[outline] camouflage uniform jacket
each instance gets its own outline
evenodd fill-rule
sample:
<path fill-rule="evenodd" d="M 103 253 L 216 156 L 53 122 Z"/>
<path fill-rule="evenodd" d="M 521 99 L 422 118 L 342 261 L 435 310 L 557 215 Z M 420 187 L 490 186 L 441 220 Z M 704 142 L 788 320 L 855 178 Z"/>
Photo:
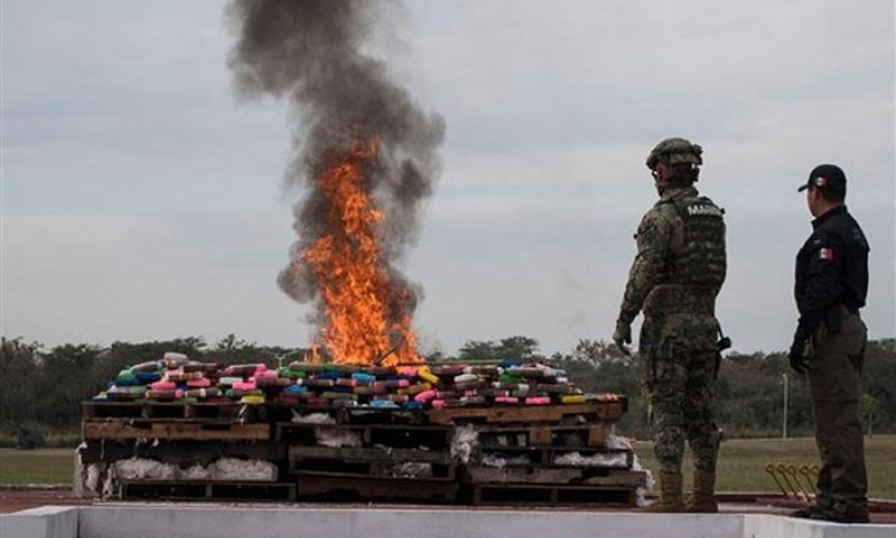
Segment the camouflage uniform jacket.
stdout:
<path fill-rule="evenodd" d="M 641 347 L 657 345 L 665 338 L 677 336 L 703 347 L 716 345 L 713 333 L 719 329 L 714 316 L 715 299 L 725 279 L 726 267 L 724 212 L 705 197 L 701 197 L 694 187 L 667 190 L 656 204 L 643 217 L 636 235 L 638 252 L 631 269 L 623 300 L 620 308 L 619 321 L 630 324 L 642 310 L 646 319 L 641 333 Z"/>

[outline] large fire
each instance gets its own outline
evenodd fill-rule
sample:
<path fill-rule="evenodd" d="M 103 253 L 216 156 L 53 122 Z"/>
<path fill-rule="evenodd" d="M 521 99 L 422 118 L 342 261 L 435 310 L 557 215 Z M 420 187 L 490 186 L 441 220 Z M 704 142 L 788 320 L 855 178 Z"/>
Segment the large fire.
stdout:
<path fill-rule="evenodd" d="M 364 170 L 375 165 L 379 149 L 378 138 L 355 141 L 350 151 L 332 151 L 325 172 L 315 179 L 316 187 L 326 200 L 328 205 L 326 233 L 313 242 L 303 254 L 302 259 L 312 271 L 318 283 L 327 321 L 314 345 L 325 347 L 333 361 L 341 363 L 388 365 L 421 362 L 417 352 L 417 338 L 411 327 L 411 320 L 402 307 L 410 297 L 410 290 L 396 288 L 382 261 L 381 226 L 386 216 L 376 205 L 369 192 L 364 189 Z"/>

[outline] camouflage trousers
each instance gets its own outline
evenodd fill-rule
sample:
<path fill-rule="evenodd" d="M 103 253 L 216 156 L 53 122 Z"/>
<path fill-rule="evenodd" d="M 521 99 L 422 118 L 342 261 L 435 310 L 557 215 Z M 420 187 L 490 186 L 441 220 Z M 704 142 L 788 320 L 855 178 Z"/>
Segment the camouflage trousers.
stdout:
<path fill-rule="evenodd" d="M 647 401 L 649 417 L 654 435 L 654 451 L 661 471 L 677 473 L 681 471 L 685 439 L 693 452 L 695 469 L 713 474 L 716 468 L 717 452 L 717 429 L 713 421 L 711 408 L 717 372 L 717 349 L 696 349 L 674 344 L 672 340 L 664 340 L 663 344 L 640 353 L 642 390 Z"/>

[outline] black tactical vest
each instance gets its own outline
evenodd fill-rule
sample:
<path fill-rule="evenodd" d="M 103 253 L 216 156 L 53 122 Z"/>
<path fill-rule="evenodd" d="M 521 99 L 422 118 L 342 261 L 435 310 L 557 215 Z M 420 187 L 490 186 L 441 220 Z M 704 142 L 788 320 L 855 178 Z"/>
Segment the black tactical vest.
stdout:
<path fill-rule="evenodd" d="M 674 206 L 683 223 L 683 242 L 679 245 L 673 245 L 670 251 L 668 261 L 659 274 L 658 284 L 664 284 L 706 287 L 718 291 L 725 279 L 727 266 L 726 257 L 724 211 L 715 205 L 708 197 L 673 200 L 666 202 Z"/>

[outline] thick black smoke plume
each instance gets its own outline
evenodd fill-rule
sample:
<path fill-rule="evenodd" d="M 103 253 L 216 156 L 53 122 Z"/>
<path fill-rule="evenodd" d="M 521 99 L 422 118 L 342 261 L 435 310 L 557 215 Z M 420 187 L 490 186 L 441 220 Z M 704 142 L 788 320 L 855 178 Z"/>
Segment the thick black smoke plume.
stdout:
<path fill-rule="evenodd" d="M 248 96 L 267 95 L 287 99 L 296 112 L 295 159 L 286 175 L 287 183 L 309 188 L 295 207 L 297 241 L 291 249 L 291 263 L 277 278 L 281 289 L 300 303 L 315 301 L 320 308 L 320 298 L 313 273 L 302 265 L 301 253 L 324 233 L 328 203 L 315 189 L 314 180 L 326 167 L 328 154 L 349 149 L 356 139 L 376 135 L 382 145 L 377 160 L 365 169 L 365 187 L 387 216 L 383 224 L 383 269 L 389 273 L 397 288 L 410 289 L 403 275 L 393 266 L 416 236 L 419 202 L 431 194 L 440 165 L 435 150 L 444 138 L 445 123 L 440 116 L 425 114 L 391 78 L 385 64 L 361 52 L 383 12 L 382 2 L 369 0 L 233 0 L 228 13 L 240 37 L 230 60 L 239 92 Z M 416 290 L 410 298 L 403 298 L 397 315 L 411 314 L 416 305 Z"/>

